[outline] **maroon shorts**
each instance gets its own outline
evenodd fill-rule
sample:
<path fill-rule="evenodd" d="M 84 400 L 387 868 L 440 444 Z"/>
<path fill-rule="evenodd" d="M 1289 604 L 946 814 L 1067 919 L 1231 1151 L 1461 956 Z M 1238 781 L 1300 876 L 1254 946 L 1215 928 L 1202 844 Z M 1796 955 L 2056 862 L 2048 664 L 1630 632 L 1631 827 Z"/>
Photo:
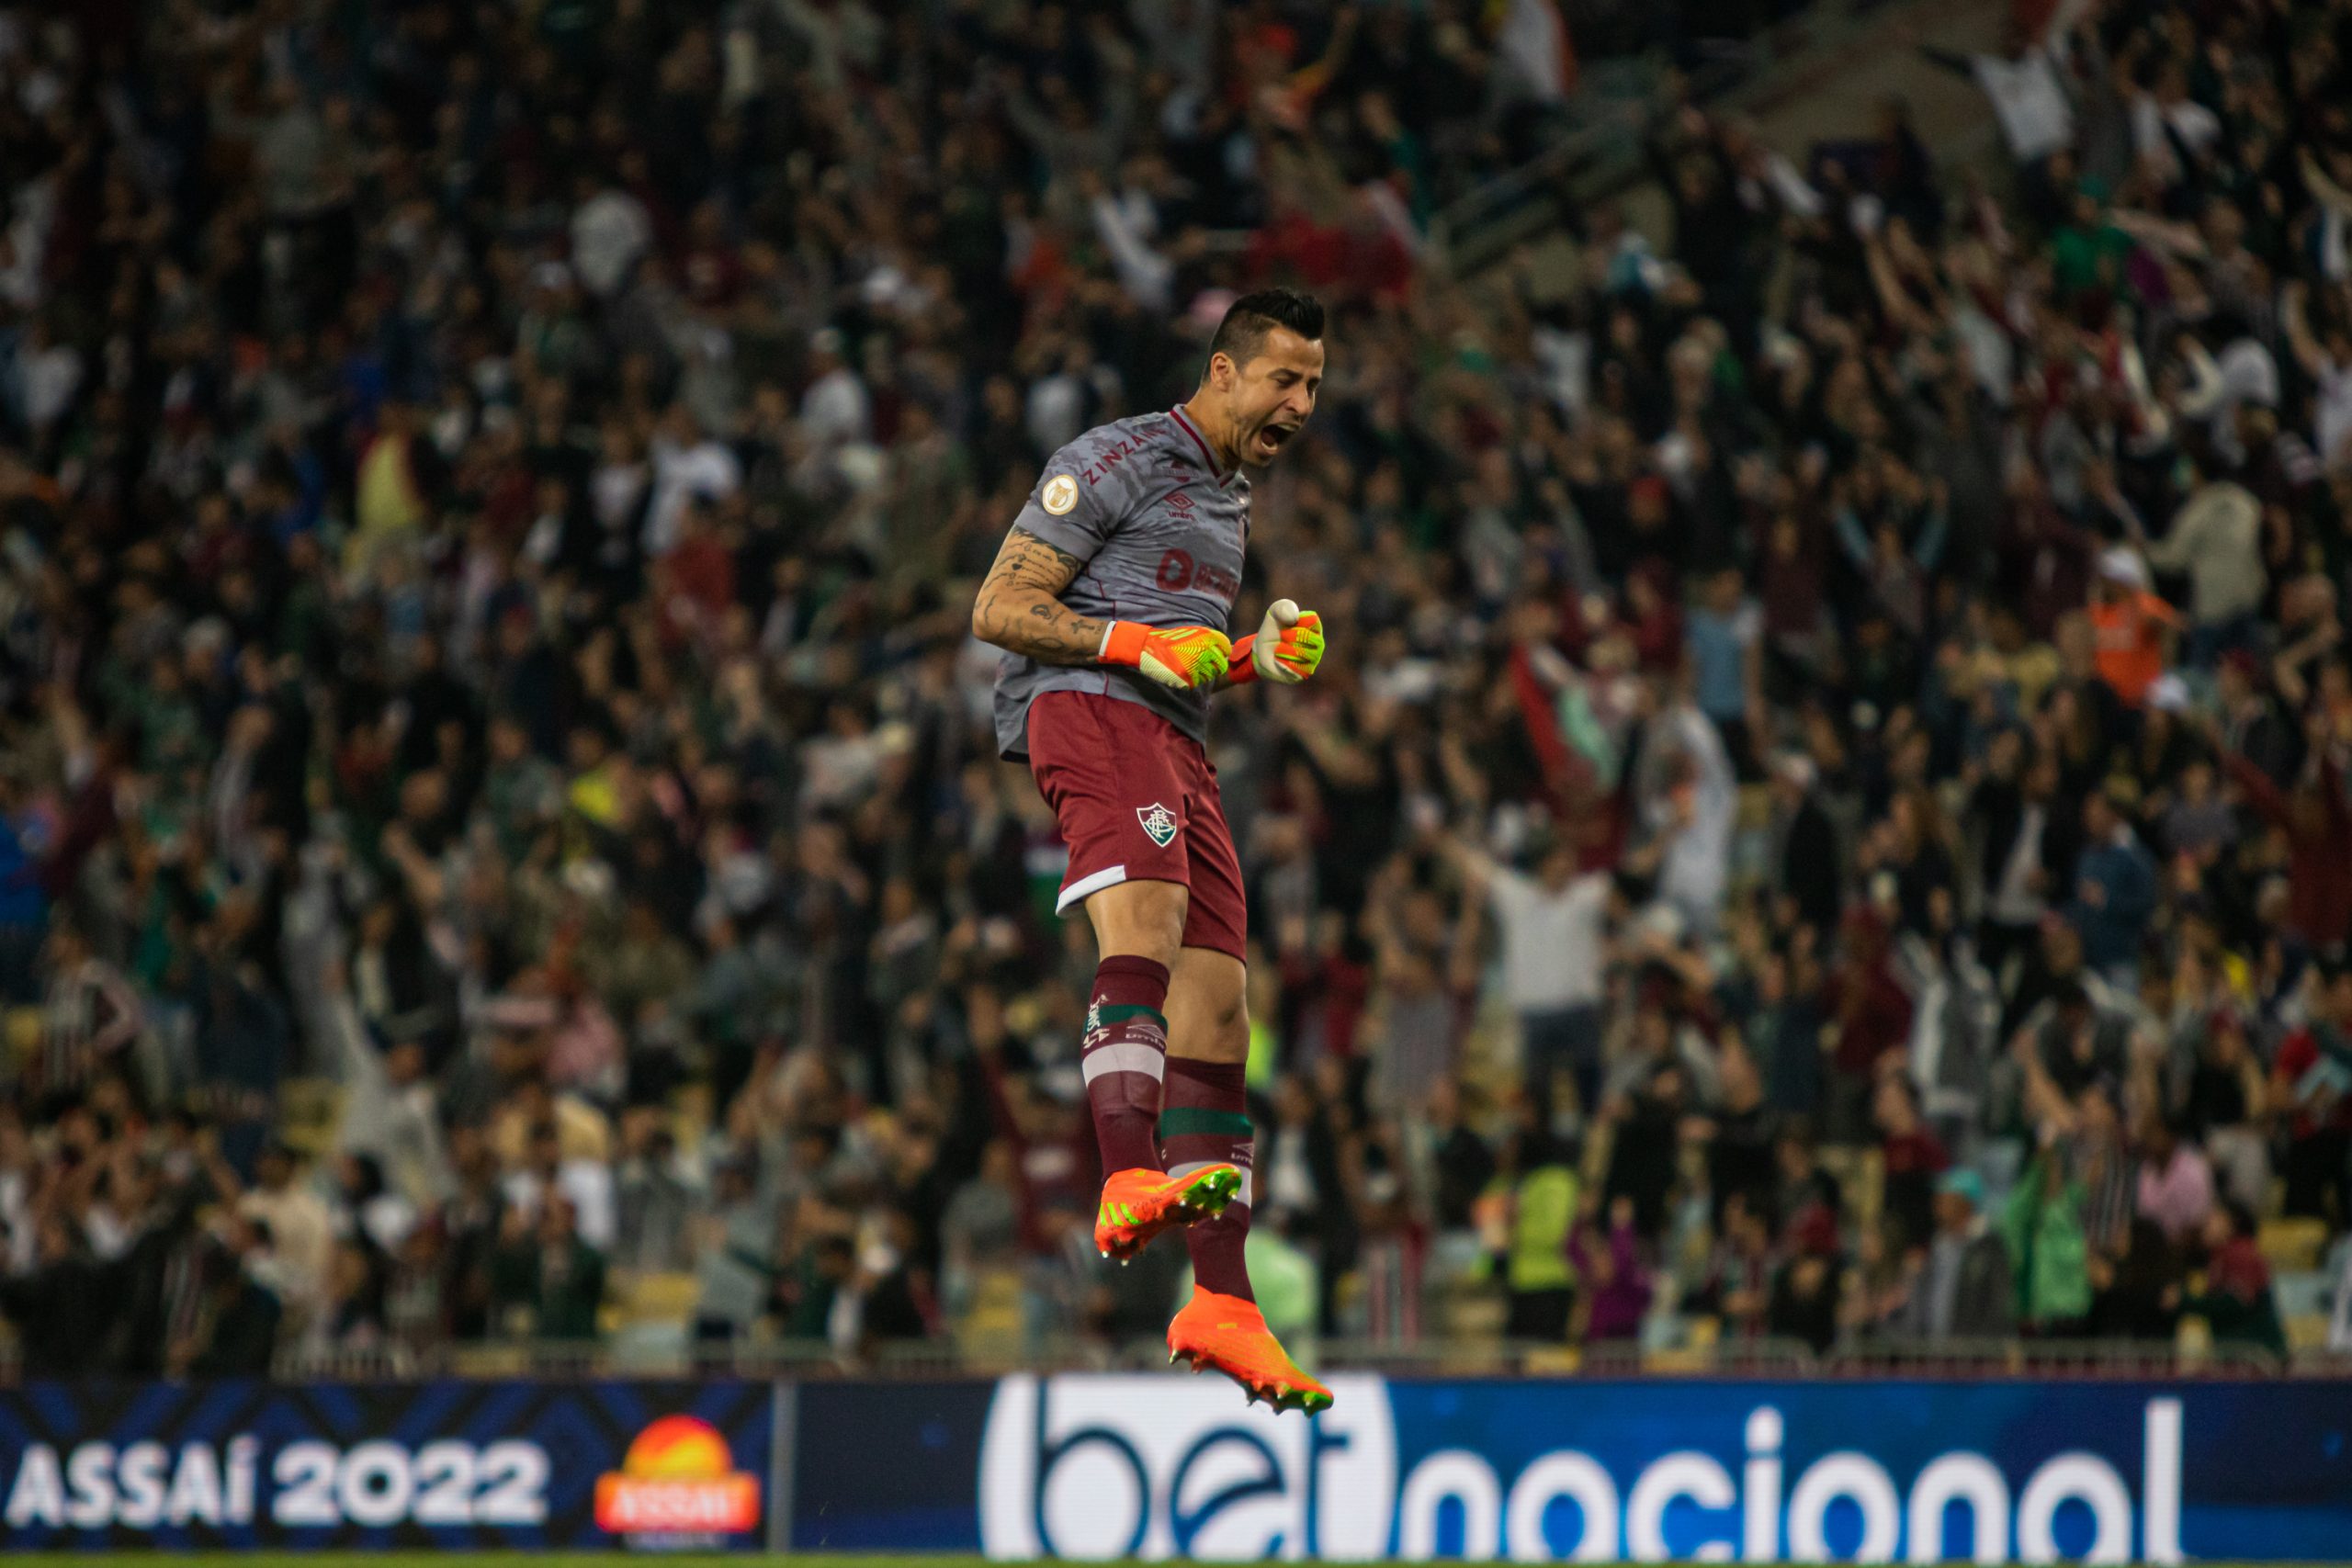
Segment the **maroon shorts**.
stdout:
<path fill-rule="evenodd" d="M 1182 942 L 1245 959 L 1246 902 L 1237 853 L 1219 803 L 1215 771 L 1200 744 L 1138 703 L 1084 693 L 1054 690 L 1034 698 L 1027 716 L 1030 769 L 1069 850 L 1069 861 L 1056 908 L 1065 913 L 1102 888 L 1137 880 L 1171 882 L 1190 889 Z"/>

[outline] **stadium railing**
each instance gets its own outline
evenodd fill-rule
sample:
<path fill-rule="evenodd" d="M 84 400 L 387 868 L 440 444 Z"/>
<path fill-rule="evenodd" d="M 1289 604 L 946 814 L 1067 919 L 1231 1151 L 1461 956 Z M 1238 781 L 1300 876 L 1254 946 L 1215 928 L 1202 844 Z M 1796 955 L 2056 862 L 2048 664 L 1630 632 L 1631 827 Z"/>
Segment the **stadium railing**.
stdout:
<path fill-rule="evenodd" d="M 1759 1338 L 1664 1348 L 1616 1342 L 1583 1346 L 1487 1340 L 1404 1343 L 1339 1339 L 1302 1342 L 1301 1359 L 1322 1370 L 1442 1378 L 2038 1379 L 2352 1379 L 2352 1352 L 2302 1348 L 2284 1357 L 2245 1345 L 2185 1346 L 2154 1341 L 2039 1339 L 1924 1342 L 1884 1339 L 1862 1341 L 1818 1353 L 1792 1339 Z M 967 1348 L 944 1340 L 888 1343 L 852 1355 L 820 1340 L 778 1340 L 729 1345 L 678 1345 L 660 1348 L 575 1341 L 503 1341 L 282 1351 L 273 1361 L 270 1376 L 279 1382 L 372 1382 L 435 1378 L 542 1380 L 692 1377 L 935 1379 L 998 1376 L 1015 1371 L 1131 1371 L 1157 1370 L 1165 1364 L 1165 1347 L 1147 1339 L 1122 1346 L 1068 1342 L 1034 1355 L 1015 1346 Z M 28 1381 L 14 1348 L 0 1345 L 0 1385 Z"/>
<path fill-rule="evenodd" d="M 2190 1349 L 2159 1342 L 2073 1339 L 1910 1342 L 1884 1339 L 1838 1347 L 1823 1355 L 1797 1341 L 1764 1338 L 1663 1350 L 1623 1342 L 1586 1346 L 1497 1342 L 1399 1344 L 1334 1339 L 1302 1348 L 1302 1358 L 1322 1370 L 1442 1378 L 2038 1379 L 2352 1379 L 2352 1354 L 2311 1350 L 2282 1357 L 2256 1347 L 2225 1344 Z M 823 1341 L 787 1340 L 738 1345 L 679 1347 L 659 1354 L 576 1342 L 511 1342 L 282 1353 L 271 1375 L 286 1382 L 392 1382 L 431 1377 L 563 1379 L 612 1377 L 894 1378 L 914 1381 L 1001 1375 L 1015 1371 L 1132 1371 L 1164 1366 L 1165 1347 L 1146 1340 L 1121 1347 L 1066 1344 L 1038 1355 L 968 1350 L 941 1340 L 888 1344 L 850 1355 Z M 0 1361 L 0 1382 L 16 1380 L 14 1361 Z"/>

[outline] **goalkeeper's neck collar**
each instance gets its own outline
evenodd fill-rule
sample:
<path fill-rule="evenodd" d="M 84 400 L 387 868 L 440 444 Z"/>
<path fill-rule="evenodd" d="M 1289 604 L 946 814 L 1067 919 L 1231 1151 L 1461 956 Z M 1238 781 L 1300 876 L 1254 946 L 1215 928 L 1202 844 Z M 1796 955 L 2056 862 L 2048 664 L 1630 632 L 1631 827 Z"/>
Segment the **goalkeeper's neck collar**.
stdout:
<path fill-rule="evenodd" d="M 1238 470 L 1236 467 L 1220 464 L 1216 456 L 1215 448 L 1198 424 L 1183 405 L 1180 404 L 1170 411 L 1171 416 L 1198 447 L 1213 476 L 1220 486 L 1227 484 Z"/>

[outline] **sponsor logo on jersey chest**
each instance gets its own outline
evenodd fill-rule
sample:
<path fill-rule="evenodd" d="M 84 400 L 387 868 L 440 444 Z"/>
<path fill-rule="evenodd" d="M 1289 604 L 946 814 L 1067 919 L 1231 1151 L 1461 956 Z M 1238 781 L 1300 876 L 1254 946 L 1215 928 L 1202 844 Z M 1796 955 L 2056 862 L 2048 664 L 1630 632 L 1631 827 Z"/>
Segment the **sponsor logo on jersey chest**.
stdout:
<path fill-rule="evenodd" d="M 1164 592 L 1179 592 L 1193 589 L 1216 596 L 1229 604 L 1238 595 L 1239 582 L 1235 575 L 1211 563 L 1197 562 L 1190 553 L 1179 548 L 1170 548 L 1162 555 L 1156 575 L 1157 585 Z"/>

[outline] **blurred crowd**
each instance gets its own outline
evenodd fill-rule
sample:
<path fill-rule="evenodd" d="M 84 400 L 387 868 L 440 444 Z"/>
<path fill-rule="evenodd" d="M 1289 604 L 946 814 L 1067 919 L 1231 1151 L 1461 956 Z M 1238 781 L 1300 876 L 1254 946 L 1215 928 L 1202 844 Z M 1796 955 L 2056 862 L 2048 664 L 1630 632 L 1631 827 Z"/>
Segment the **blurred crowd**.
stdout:
<path fill-rule="evenodd" d="M 1473 279 L 1447 276 L 1429 220 L 1556 125 L 1577 63 L 1552 4 L 763 0 L 170 0 L 0 5 L 0 1303 L 29 1370 L 258 1371 L 277 1353 L 621 1335 L 657 1292 L 696 1343 L 933 1341 L 992 1324 L 1037 1347 L 1158 1334 L 1182 1249 L 1106 1270 L 1086 1240 L 1098 1178 L 1076 1062 L 1092 939 L 1051 912 L 1064 856 L 1026 775 L 994 758 L 970 590 L 1052 451 L 1091 424 L 1179 400 L 1234 289 L 1299 281 L 1329 303 L 1331 374 L 1316 423 L 1259 488 L 1239 625 L 1277 592 L 1321 611 L 1335 651 L 1307 688 L 1220 696 L 1211 746 L 1250 884 L 1257 1288 L 1276 1327 L 1352 1338 L 1945 1343 L 2025 1335 L 2286 1344 L 2271 1235 L 2304 1235 L 2303 1276 L 2352 1219 L 2352 4 L 2071 2 L 2004 56 L 1948 62 L 1986 85 L 2016 165 L 1984 177 L 1941 170 L 1899 106 L 1798 162 L 1669 93 L 1648 138 L 1668 211 L 1649 237 L 1605 205 Z"/>

